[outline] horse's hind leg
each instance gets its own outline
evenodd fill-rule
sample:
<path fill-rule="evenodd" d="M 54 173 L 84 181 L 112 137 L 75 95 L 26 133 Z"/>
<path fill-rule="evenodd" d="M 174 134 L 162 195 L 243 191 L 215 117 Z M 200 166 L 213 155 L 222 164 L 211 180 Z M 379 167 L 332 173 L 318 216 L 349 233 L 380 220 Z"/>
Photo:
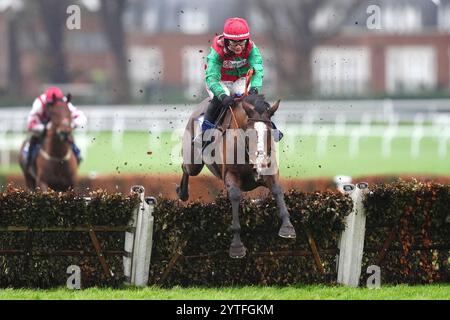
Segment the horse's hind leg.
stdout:
<path fill-rule="evenodd" d="M 188 189 L 189 179 L 189 175 L 185 172 L 184 168 L 184 164 L 183 167 L 183 171 L 182 178 L 180 184 L 180 186 L 177 186 L 176 191 L 178 196 L 180 200 L 185 201 L 187 201 L 189 197 Z"/>
<path fill-rule="evenodd" d="M 187 201 L 189 197 L 189 193 L 188 189 L 189 183 L 189 176 L 194 176 L 198 175 L 201 171 L 203 167 L 203 164 L 192 165 L 188 165 L 184 164 L 182 166 L 183 173 L 182 178 L 180 184 L 180 186 L 177 186 L 176 191 L 178 196 L 180 200 L 185 201 Z"/>

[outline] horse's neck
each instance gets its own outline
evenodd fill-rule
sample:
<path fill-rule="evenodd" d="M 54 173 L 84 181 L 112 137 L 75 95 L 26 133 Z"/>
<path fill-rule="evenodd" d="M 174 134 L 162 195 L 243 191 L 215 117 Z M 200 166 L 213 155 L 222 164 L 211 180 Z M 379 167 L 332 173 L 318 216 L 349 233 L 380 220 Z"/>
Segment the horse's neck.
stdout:
<path fill-rule="evenodd" d="M 65 157 L 67 153 L 69 150 L 69 144 L 58 139 L 55 132 L 50 133 L 49 131 L 44 141 L 43 148 L 50 156 L 55 157 Z"/>
<path fill-rule="evenodd" d="M 245 130 L 247 123 L 248 119 L 244 110 L 242 107 L 241 103 L 238 103 L 233 109 L 232 107 L 232 111 L 228 110 L 224 118 L 224 120 L 222 124 L 223 129 L 243 129 Z"/>

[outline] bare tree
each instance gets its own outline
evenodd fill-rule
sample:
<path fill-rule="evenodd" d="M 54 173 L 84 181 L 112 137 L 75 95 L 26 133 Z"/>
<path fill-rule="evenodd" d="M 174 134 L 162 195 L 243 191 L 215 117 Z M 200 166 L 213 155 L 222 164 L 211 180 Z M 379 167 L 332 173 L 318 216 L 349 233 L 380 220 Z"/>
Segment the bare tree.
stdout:
<path fill-rule="evenodd" d="M 276 59 L 275 63 L 278 72 L 283 81 L 283 87 L 289 89 L 299 95 L 306 96 L 312 92 L 311 55 L 314 48 L 319 44 L 336 35 L 341 31 L 343 26 L 348 20 L 356 8 L 366 0 L 349 0 L 339 2 L 340 9 L 335 16 L 335 21 L 333 26 L 325 31 L 314 30 L 312 23 L 318 12 L 325 6 L 337 2 L 330 0 L 306 0 L 286 1 L 258 0 L 253 2 L 260 10 L 270 26 L 268 31 L 268 35 L 273 46 L 281 54 L 288 52 L 295 53 L 286 59 Z"/>
<path fill-rule="evenodd" d="M 11 8 L 9 8 L 6 13 L 7 21 L 8 64 L 8 93 L 13 96 L 17 96 L 21 94 L 22 83 L 21 62 L 21 54 L 18 42 L 18 36 L 20 28 L 19 24 L 20 22 L 20 16 L 19 12 Z"/>
<path fill-rule="evenodd" d="M 129 101 L 130 97 L 130 85 L 128 77 L 128 60 L 126 56 L 126 42 L 123 21 L 123 16 L 127 2 L 126 0 L 102 0 L 100 12 L 102 20 L 104 31 L 106 37 L 113 55 L 116 67 L 115 92 L 115 102 L 120 103 Z"/>
<path fill-rule="evenodd" d="M 67 83 L 69 80 L 69 75 L 66 66 L 66 58 L 64 48 L 64 37 L 67 17 L 66 10 L 70 3 L 66 0 L 38 0 L 37 3 L 41 19 L 47 38 L 47 43 L 45 51 L 45 58 L 48 69 L 48 73 L 49 81 L 56 83 Z"/>

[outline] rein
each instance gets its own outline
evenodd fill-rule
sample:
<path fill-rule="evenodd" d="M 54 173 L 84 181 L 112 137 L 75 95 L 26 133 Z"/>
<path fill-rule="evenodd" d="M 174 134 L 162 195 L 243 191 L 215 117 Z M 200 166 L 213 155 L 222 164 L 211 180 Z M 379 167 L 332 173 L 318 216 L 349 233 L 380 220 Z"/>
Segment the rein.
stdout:
<path fill-rule="evenodd" d="M 253 118 L 248 118 L 248 122 L 261 122 L 269 124 L 273 123 L 270 121 L 272 120 L 265 120 Z"/>
<path fill-rule="evenodd" d="M 239 129 L 239 126 L 237 122 L 237 120 L 234 113 L 233 109 L 230 107 L 229 108 L 231 112 L 232 118 L 232 119 L 237 130 L 238 127 Z"/>
<path fill-rule="evenodd" d="M 245 88 L 243 96 L 237 99 L 235 99 L 235 102 L 239 102 L 239 101 L 243 100 L 244 97 L 248 96 L 248 90 L 250 86 L 251 80 L 253 76 L 254 72 L 254 71 L 253 67 L 247 71 L 246 76 L 246 81 Z M 231 122 L 233 122 L 236 130 L 237 128 L 238 130 L 239 126 L 235 114 L 232 107 L 230 105 L 228 108 L 230 111 L 232 116 L 230 122 L 229 126 L 231 126 Z M 222 165 L 222 179 L 225 179 L 225 165 Z M 220 119 L 222 115 L 226 115 L 224 111 L 219 117 L 219 119 Z M 246 147 L 246 151 L 248 155 L 248 150 Z M 224 129 L 223 134 L 225 134 L 225 130 Z"/>

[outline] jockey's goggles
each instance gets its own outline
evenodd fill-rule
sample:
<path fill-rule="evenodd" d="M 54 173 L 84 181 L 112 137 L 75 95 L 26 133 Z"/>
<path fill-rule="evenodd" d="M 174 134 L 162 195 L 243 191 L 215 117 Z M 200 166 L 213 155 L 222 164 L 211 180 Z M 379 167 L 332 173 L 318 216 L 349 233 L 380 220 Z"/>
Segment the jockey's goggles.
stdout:
<path fill-rule="evenodd" d="M 232 47 L 238 47 L 236 46 L 244 47 L 247 43 L 248 40 L 244 40 L 238 41 L 229 40 L 229 46 Z"/>

